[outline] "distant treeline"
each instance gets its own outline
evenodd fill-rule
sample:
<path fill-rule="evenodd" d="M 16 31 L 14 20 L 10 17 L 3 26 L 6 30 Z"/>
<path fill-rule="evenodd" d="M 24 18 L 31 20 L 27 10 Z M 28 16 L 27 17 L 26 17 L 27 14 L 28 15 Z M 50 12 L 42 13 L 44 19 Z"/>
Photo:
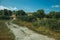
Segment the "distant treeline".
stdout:
<path fill-rule="evenodd" d="M 14 15 L 12 14 L 16 15 L 17 18 L 21 18 L 23 20 L 32 21 L 37 20 L 38 17 L 40 19 L 45 18 L 60 18 L 60 12 L 58 12 L 52 11 L 47 14 L 43 11 L 45 10 L 38 10 L 35 12 L 27 13 L 23 10 L 13 11 L 5 9 L 4 10 L 0 10 L 0 19 L 10 19 L 10 16 Z"/>

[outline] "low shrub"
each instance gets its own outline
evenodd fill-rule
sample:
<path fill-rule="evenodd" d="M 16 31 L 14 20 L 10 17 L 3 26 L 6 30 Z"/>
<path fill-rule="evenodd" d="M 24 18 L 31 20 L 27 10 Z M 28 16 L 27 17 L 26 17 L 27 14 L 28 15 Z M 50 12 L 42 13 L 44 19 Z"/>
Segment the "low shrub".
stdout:
<path fill-rule="evenodd" d="M 24 21 L 31 22 L 36 20 L 37 19 L 33 16 L 18 16 L 17 18 Z"/>
<path fill-rule="evenodd" d="M 41 18 L 41 20 L 33 22 L 33 25 L 37 27 L 41 27 L 40 26 L 42 27 L 46 27 L 50 29 L 51 30 L 56 31 L 60 31 L 60 21 L 59 21 L 56 19 L 50 19 L 42 20 Z"/>
<path fill-rule="evenodd" d="M 5 20 L 3 19 L 8 20 L 11 18 L 8 16 L 0 16 L 0 20 L 1 19 Z"/>

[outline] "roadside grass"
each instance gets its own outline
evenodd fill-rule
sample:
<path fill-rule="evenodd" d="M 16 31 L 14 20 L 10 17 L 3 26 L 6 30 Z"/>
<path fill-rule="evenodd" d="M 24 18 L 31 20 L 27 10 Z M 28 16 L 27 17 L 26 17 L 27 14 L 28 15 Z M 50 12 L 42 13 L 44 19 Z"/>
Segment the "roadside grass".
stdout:
<path fill-rule="evenodd" d="M 5 23 L 7 20 L 0 20 L 0 40 L 14 40 L 15 36 L 14 37 L 13 33 L 11 33 L 10 29 L 7 27 Z"/>
<path fill-rule="evenodd" d="M 55 38 L 56 40 L 60 40 L 60 32 L 56 32 L 51 30 L 47 27 L 43 27 L 41 26 L 37 27 L 33 25 L 33 22 L 28 22 L 17 19 L 14 21 L 12 22 L 20 26 L 21 26 L 25 27 L 23 26 L 27 27 L 32 30 L 40 34 L 47 35 L 47 36 Z"/>

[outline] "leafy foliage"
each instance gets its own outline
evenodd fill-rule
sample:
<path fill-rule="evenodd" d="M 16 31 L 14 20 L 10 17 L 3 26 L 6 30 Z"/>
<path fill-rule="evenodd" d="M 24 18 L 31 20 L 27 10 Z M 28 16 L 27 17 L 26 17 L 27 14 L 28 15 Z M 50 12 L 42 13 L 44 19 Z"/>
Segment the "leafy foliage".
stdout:
<path fill-rule="evenodd" d="M 50 29 L 51 30 L 56 31 L 60 31 L 60 20 L 54 19 L 45 19 L 47 20 L 42 19 L 39 21 L 33 22 L 33 25 L 37 27 L 46 27 Z"/>
<path fill-rule="evenodd" d="M 17 18 L 22 20 L 25 21 L 31 22 L 36 20 L 37 19 L 33 16 L 18 16 Z"/>
<path fill-rule="evenodd" d="M 27 15 L 26 14 L 23 10 L 20 10 L 16 11 L 16 13 L 17 16 L 23 15 Z"/>
<path fill-rule="evenodd" d="M 34 12 L 33 15 L 38 18 L 40 18 L 40 19 L 45 17 L 45 15 L 44 10 L 37 10 L 37 12 Z"/>

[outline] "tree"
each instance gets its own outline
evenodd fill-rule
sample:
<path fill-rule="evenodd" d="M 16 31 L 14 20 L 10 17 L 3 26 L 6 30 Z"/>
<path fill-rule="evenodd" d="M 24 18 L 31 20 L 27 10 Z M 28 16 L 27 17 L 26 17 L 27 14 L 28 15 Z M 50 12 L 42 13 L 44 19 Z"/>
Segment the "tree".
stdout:
<path fill-rule="evenodd" d="M 8 16 L 8 10 L 6 9 L 4 9 L 4 15 Z"/>
<path fill-rule="evenodd" d="M 10 10 L 4 9 L 4 15 L 7 16 L 11 16 L 12 15 L 12 11 Z"/>
<path fill-rule="evenodd" d="M 54 18 L 56 12 L 55 11 L 51 11 L 48 16 L 50 17 L 48 18 Z"/>
<path fill-rule="evenodd" d="M 10 10 L 8 10 L 8 16 L 11 16 L 13 12 Z"/>
<path fill-rule="evenodd" d="M 38 11 L 33 13 L 33 15 L 36 17 L 40 18 L 44 18 L 45 14 L 44 15 L 44 10 L 37 10 Z"/>
<path fill-rule="evenodd" d="M 10 19 L 11 14 L 12 16 L 12 11 L 11 10 L 3 9 L 5 10 L 0 10 L 0 19 Z"/>
<path fill-rule="evenodd" d="M 18 10 L 16 13 L 17 16 L 24 15 L 26 15 L 26 13 L 22 10 Z"/>
<path fill-rule="evenodd" d="M 56 18 L 60 18 L 60 12 L 56 12 L 54 16 Z"/>
<path fill-rule="evenodd" d="M 0 10 L 0 16 L 4 15 L 4 11 L 2 10 Z"/>

